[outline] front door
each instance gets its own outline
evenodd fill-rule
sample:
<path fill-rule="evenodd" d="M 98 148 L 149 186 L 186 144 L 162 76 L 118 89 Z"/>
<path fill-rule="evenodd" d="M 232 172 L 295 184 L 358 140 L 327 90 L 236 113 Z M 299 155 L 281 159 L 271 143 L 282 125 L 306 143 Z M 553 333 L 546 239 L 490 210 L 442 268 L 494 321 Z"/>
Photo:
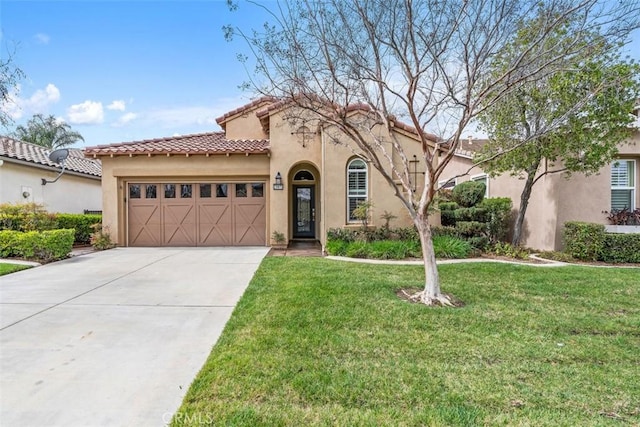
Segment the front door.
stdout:
<path fill-rule="evenodd" d="M 294 211 L 293 238 L 315 238 L 315 201 L 314 192 L 315 186 L 294 186 L 294 196 L 293 205 Z"/>

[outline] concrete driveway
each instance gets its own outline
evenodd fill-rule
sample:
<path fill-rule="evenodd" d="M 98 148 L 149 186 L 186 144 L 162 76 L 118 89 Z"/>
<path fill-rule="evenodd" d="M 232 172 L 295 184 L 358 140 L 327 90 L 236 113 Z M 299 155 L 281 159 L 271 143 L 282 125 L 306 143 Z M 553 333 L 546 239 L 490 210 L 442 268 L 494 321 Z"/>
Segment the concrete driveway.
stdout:
<path fill-rule="evenodd" d="M 170 421 L 195 376 L 203 364 L 268 248 L 120 248 L 86 255 L 0 277 L 0 426 L 162 426 Z"/>

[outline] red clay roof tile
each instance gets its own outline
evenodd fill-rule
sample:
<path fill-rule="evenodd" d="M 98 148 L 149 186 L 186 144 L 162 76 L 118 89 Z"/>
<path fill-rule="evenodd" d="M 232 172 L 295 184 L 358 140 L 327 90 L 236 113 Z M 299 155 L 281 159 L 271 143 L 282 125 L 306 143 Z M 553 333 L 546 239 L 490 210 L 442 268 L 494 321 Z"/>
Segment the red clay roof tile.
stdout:
<path fill-rule="evenodd" d="M 267 96 L 263 96 L 251 102 L 233 110 L 215 119 L 220 126 L 225 122 L 231 117 L 244 112 L 263 105 L 264 104 L 270 104 L 278 101 L 278 99 L 273 97 Z"/>
<path fill-rule="evenodd" d="M 0 137 L 0 157 L 19 160 L 41 165 L 58 168 L 61 166 L 51 161 L 48 157 L 52 151 L 44 147 L 7 137 Z M 101 177 L 102 170 L 100 161 L 83 157 L 82 151 L 78 149 L 69 149 L 69 156 L 66 161 L 66 169 L 72 171 L 93 176 Z"/>
<path fill-rule="evenodd" d="M 212 154 L 245 153 L 255 154 L 268 153 L 270 149 L 269 140 L 227 140 L 223 131 L 206 133 L 177 136 L 130 142 L 89 147 L 84 150 L 85 156 L 123 155 L 138 154 Z"/>

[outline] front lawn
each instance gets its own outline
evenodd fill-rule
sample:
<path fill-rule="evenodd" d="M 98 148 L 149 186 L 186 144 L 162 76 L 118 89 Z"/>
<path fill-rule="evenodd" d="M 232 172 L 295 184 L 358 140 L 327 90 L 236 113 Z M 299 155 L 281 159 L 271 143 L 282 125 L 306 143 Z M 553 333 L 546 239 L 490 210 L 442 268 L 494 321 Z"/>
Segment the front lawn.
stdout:
<path fill-rule="evenodd" d="M 640 271 L 636 269 L 601 269 L 585 267 L 542 268 L 499 264 L 440 265 L 443 289 L 467 303 L 463 308 L 430 308 L 400 300 L 395 294 L 399 288 L 421 285 L 423 267 L 357 264 L 316 258 L 272 257 L 265 259 L 235 311 L 224 332 L 174 418 L 173 425 L 296 426 L 321 426 L 516 425 L 555 426 L 640 424 Z"/>
<path fill-rule="evenodd" d="M 30 266 L 26 265 L 13 264 L 9 263 L 0 263 L 0 276 L 18 271 L 25 269 L 30 268 Z"/>

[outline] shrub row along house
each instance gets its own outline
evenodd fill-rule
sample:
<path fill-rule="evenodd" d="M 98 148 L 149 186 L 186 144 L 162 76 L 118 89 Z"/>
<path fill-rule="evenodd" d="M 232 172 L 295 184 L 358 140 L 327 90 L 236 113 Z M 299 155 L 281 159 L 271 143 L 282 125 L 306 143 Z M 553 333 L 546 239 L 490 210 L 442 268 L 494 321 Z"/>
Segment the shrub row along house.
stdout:
<path fill-rule="evenodd" d="M 65 173 L 59 177 L 55 184 L 43 184 L 42 180 L 53 181 L 61 170 L 61 165 L 54 162 L 49 159 L 50 150 L 44 147 L 6 137 L 0 137 L 0 203 L 36 203 L 45 206 L 50 212 L 81 213 L 85 211 L 100 211 L 102 204 L 101 175 L 101 166 L 99 160 L 85 158 L 81 150 L 70 148 L 65 167 Z"/>
<path fill-rule="evenodd" d="M 111 231 L 113 239 L 121 246 L 222 246 L 275 244 L 271 236 L 283 235 L 286 241 L 293 239 L 316 239 L 325 244 L 327 229 L 361 225 L 353 213 L 359 202 L 368 201 L 373 203 L 370 225 L 379 226 L 385 222 L 380 216 L 385 212 L 395 215 L 396 226 L 412 224 L 404 207 L 379 172 L 372 168 L 361 153 L 326 127 L 288 120 L 290 105 L 264 96 L 216 119 L 224 131 L 96 146 L 85 149 L 85 156 L 102 161 L 103 223 Z M 574 176 L 570 182 L 559 176 L 550 176 L 535 189 L 525 229 L 525 245 L 541 249 L 560 248 L 560 228 L 566 220 L 581 220 L 605 223 L 603 212 L 626 203 L 632 208 L 638 205 L 637 194 L 639 147 L 630 145 L 621 147 L 621 158 L 611 169 L 590 177 Z M 472 164 L 472 144 L 465 143 L 447 168 L 439 185 L 449 187 L 468 179 L 486 181 L 488 196 L 509 196 L 517 209 L 521 182 L 510 176 L 490 178 L 477 168 L 463 176 L 451 179 L 468 171 Z M 416 130 L 397 121 L 391 131 L 402 144 L 405 156 L 412 162 L 413 181 L 418 192 L 424 182 L 424 165 L 420 165 L 421 149 Z M 389 148 L 393 162 L 401 162 L 399 154 Z"/>

